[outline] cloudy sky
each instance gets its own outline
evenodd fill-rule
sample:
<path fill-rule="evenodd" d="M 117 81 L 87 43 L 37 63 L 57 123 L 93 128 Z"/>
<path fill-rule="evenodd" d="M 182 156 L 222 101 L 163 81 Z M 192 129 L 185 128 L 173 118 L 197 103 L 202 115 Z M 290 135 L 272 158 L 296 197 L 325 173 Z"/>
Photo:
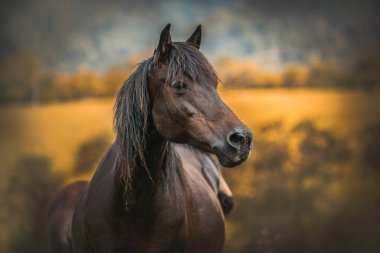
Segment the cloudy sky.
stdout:
<path fill-rule="evenodd" d="M 0 56 L 4 57 L 21 49 L 26 50 L 37 57 L 44 66 L 60 71 L 73 71 L 81 68 L 102 71 L 135 55 L 149 56 L 156 45 L 160 31 L 169 21 L 172 25 L 172 37 L 174 41 L 186 40 L 198 23 L 203 25 L 204 35 L 201 48 L 211 60 L 215 61 L 222 57 L 229 57 L 253 61 L 263 69 L 273 70 L 280 69 L 290 63 L 307 63 L 315 59 L 332 59 L 344 63 L 362 51 L 369 50 L 379 53 L 380 37 L 380 4 L 370 0 L 356 1 L 349 0 L 343 1 L 277 1 L 273 0 L 261 1 L 208 1 L 204 0 L 190 1 L 134 1 L 112 0 L 108 1 L 72 0 L 63 1 L 47 0 L 34 0 L 28 1 L 15 0 L 2 2 L 0 8 L 1 15 L 0 36 L 1 41 Z"/>

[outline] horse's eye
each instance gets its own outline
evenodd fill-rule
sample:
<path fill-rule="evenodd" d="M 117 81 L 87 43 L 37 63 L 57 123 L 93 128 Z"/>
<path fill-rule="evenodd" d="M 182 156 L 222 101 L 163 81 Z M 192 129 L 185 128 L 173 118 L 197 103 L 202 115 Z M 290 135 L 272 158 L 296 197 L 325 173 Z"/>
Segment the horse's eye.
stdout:
<path fill-rule="evenodd" d="M 175 90 L 176 93 L 180 95 L 186 93 L 188 89 L 188 85 L 185 83 L 181 81 L 176 81 L 178 82 L 174 82 L 174 84 L 172 86 Z"/>

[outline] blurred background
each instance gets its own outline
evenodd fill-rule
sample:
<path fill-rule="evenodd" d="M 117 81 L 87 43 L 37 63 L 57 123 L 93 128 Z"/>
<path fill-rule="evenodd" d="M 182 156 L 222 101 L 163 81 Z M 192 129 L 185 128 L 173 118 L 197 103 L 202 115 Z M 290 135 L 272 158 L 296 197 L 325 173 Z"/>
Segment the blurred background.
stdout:
<path fill-rule="evenodd" d="M 247 163 L 223 172 L 235 195 L 237 206 L 227 220 L 227 236 L 225 252 L 291 253 L 340 252 L 380 253 L 380 3 L 372 0 L 320 1 L 247 1 L 124 1 L 120 0 L 100 1 L 13 0 L 0 2 L 0 213 L 0 252 L 47 252 L 46 216 L 49 204 L 57 190 L 65 184 L 81 178 L 90 178 L 102 155 L 114 138 L 112 127 L 114 95 L 139 61 L 152 55 L 161 30 L 168 22 L 172 23 L 171 33 L 174 41 L 185 41 L 199 23 L 204 25 L 201 49 L 215 67 L 221 79 L 220 93 L 225 102 L 255 131 L 255 149 Z"/>

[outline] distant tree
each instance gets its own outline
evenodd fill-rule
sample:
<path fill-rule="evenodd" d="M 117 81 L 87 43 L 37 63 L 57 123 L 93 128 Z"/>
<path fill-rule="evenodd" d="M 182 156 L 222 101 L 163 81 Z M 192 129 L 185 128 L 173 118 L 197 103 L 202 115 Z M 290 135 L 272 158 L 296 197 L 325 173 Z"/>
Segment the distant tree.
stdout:
<path fill-rule="evenodd" d="M 16 165 L 12 170 L 2 199 L 4 206 L 3 214 L 5 218 L 1 226 L 6 232 L 8 237 L 6 252 L 19 253 L 39 253 L 48 252 L 47 227 L 47 217 L 49 205 L 54 195 L 63 182 L 62 177 L 52 172 L 50 159 L 44 156 L 29 155 L 20 158 Z"/>
<path fill-rule="evenodd" d="M 309 67 L 309 72 L 307 78 L 305 82 L 307 86 L 312 87 L 342 87 L 346 86 L 346 79 L 347 73 L 338 62 L 333 61 L 329 60 L 321 60 L 311 64 Z"/>
<path fill-rule="evenodd" d="M 363 143 L 361 151 L 361 162 L 367 171 L 371 175 L 375 172 L 380 173 L 380 154 L 379 156 L 380 148 L 380 124 L 370 126 L 363 130 L 360 136 L 360 142 Z M 380 202 L 380 196 L 379 198 L 379 204 Z M 377 174 L 378 177 L 380 174 Z"/>
<path fill-rule="evenodd" d="M 289 66 L 283 71 L 282 76 L 282 85 L 286 88 L 290 88 L 304 86 L 305 84 L 306 79 L 307 75 L 307 70 L 305 67 L 297 66 Z"/>
<path fill-rule="evenodd" d="M 347 79 L 349 85 L 353 87 L 365 89 L 380 88 L 380 63 L 379 52 L 374 50 L 374 52 L 367 51 L 360 54 L 355 58 L 353 62 L 351 67 L 348 72 L 349 74 Z"/>
<path fill-rule="evenodd" d="M 85 173 L 95 169 L 98 163 L 102 157 L 109 146 L 110 142 L 106 135 L 101 135 L 93 138 L 83 143 L 78 150 L 76 156 L 76 162 L 74 168 L 74 174 L 80 174 Z"/>
<path fill-rule="evenodd" d="M 104 95 L 107 96 L 114 96 L 124 82 L 128 77 L 129 75 L 133 70 L 129 65 L 129 67 L 119 66 L 115 66 L 105 73 L 103 77 Z"/>
<path fill-rule="evenodd" d="M 35 57 L 29 52 L 25 50 L 20 50 L 6 57 L 0 62 L 0 72 L 1 70 L 0 79 L 0 103 L 19 102 L 29 102 L 32 100 L 33 90 L 36 90 L 36 85 L 38 85 L 39 81 L 43 72 L 42 68 Z"/>

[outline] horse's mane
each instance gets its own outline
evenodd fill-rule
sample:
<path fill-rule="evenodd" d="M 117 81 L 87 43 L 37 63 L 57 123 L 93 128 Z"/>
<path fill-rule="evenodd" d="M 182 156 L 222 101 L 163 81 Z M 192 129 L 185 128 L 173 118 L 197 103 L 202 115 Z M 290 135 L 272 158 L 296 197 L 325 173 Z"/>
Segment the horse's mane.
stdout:
<path fill-rule="evenodd" d="M 130 188 L 136 168 L 139 166 L 147 170 L 146 161 L 144 155 L 146 148 L 146 139 L 148 132 L 149 115 L 151 108 L 148 87 L 148 81 L 154 67 L 153 58 L 149 58 L 138 64 L 137 68 L 125 82 L 118 93 L 115 104 L 114 127 L 116 134 L 116 144 L 118 152 L 117 163 L 117 171 L 116 175 L 124 186 L 126 191 Z M 218 78 L 215 71 L 202 53 L 194 47 L 184 42 L 174 42 L 170 44 L 171 48 L 170 52 L 166 59 L 168 66 L 168 73 L 166 79 L 167 86 L 175 76 L 186 75 L 199 83 L 218 83 Z M 174 151 L 169 142 L 165 164 L 167 175 L 181 164 L 175 161 L 178 160 Z"/>

